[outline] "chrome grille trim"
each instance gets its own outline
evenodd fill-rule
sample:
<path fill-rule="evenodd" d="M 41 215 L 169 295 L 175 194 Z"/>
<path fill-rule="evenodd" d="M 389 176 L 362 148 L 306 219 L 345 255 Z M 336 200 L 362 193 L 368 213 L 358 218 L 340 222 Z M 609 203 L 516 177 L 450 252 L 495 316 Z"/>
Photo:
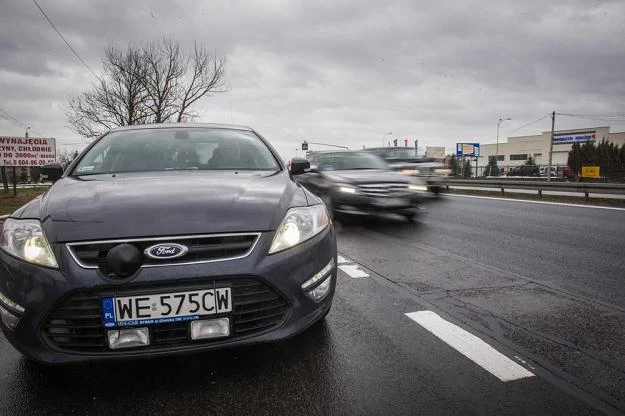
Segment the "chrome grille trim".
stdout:
<path fill-rule="evenodd" d="M 392 196 L 400 196 L 405 195 L 409 193 L 409 183 L 373 183 L 371 184 L 359 184 L 358 188 L 362 194 L 369 196 L 383 197 Z"/>
<path fill-rule="evenodd" d="M 82 263 L 72 247 L 85 245 L 106 244 L 113 244 L 139 242 L 164 241 L 174 241 L 190 239 L 229 237 L 236 237 L 255 236 L 254 241 L 246 252 L 241 255 L 216 259 L 190 261 L 186 262 L 169 262 L 165 261 L 157 264 L 143 264 L 140 268 L 146 268 L 172 266 L 179 266 L 227 261 L 241 259 L 247 257 L 255 248 L 259 240 L 262 233 L 257 232 L 253 233 L 235 233 L 213 234 L 191 235 L 180 236 L 133 238 L 125 239 L 102 240 L 78 242 L 66 243 L 65 245 L 74 261 L 81 267 L 87 269 L 98 269 L 99 265 L 91 265 Z"/>

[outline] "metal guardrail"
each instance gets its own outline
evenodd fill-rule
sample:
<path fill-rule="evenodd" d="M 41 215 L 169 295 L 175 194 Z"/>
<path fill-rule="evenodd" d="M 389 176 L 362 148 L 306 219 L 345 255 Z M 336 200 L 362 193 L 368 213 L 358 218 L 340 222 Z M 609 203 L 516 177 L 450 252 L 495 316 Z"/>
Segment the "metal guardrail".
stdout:
<path fill-rule="evenodd" d="M 449 179 L 444 182 L 448 190 L 450 186 L 459 187 L 476 187 L 500 189 L 502 195 L 504 195 L 505 189 L 534 190 L 538 192 L 539 199 L 544 191 L 564 192 L 577 193 L 583 193 L 587 201 L 590 194 L 612 194 L 625 195 L 625 184 L 601 183 L 567 182 L 545 182 L 538 180 L 532 180 L 526 181 L 493 179 L 487 180 L 457 179 Z"/>

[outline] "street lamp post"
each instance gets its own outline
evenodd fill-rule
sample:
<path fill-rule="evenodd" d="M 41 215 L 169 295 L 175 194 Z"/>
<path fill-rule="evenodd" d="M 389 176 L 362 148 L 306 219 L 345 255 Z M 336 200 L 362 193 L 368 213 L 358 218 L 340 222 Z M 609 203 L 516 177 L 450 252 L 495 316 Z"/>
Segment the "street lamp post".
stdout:
<path fill-rule="evenodd" d="M 392 135 L 392 132 L 388 132 L 390 133 L 385 134 L 382 139 L 382 147 L 385 147 L 385 138 L 390 135 Z"/>
<path fill-rule="evenodd" d="M 496 148 L 496 153 L 495 158 L 497 162 L 498 158 L 498 153 L 499 155 L 498 148 L 498 141 L 499 135 L 500 125 L 503 121 L 507 121 L 511 120 L 511 118 L 507 118 L 503 119 L 504 118 L 499 118 L 497 128 Z"/>

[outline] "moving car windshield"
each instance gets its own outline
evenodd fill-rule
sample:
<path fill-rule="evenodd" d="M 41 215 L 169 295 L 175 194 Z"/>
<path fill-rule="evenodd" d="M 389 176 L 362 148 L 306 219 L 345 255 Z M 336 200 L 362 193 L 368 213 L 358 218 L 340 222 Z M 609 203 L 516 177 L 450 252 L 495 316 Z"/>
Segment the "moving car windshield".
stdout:
<path fill-rule="evenodd" d="M 280 170 L 279 165 L 267 146 L 252 131 L 228 129 L 179 128 L 175 129 L 147 129 L 110 132 L 93 146 L 73 170 L 72 175 L 77 176 L 131 172 L 189 170 Z"/>
<path fill-rule="evenodd" d="M 321 170 L 351 170 L 368 169 L 387 170 L 388 168 L 387 164 L 381 159 L 373 155 L 365 153 L 335 153 L 337 154 L 326 155 L 321 158 Z"/>

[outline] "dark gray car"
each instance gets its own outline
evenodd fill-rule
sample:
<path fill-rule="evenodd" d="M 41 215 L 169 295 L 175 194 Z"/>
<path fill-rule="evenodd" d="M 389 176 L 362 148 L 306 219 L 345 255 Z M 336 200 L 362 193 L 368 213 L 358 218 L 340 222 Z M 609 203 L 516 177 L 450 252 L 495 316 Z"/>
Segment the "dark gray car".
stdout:
<path fill-rule="evenodd" d="M 22 353 L 40 362 L 54 363 L 167 355 L 279 340 L 300 332 L 326 316 L 331 306 L 336 280 L 336 237 L 326 209 L 319 199 L 296 182 L 272 147 L 252 129 L 232 125 L 169 125 L 134 126 L 112 130 L 91 144 L 69 167 L 47 193 L 17 210 L 4 222 L 0 244 L 0 325 L 7 339 Z M 51 167 L 48 176 L 62 174 Z"/>
<path fill-rule="evenodd" d="M 386 213 L 394 213 L 402 215 L 409 219 L 413 218 L 419 205 L 429 199 L 427 185 L 422 179 L 408 176 L 392 171 L 384 160 L 374 154 L 362 151 L 330 151 L 315 153 L 310 156 L 310 169 L 298 177 L 298 181 L 322 199 L 332 214 L 337 215 L 365 216 Z"/>

